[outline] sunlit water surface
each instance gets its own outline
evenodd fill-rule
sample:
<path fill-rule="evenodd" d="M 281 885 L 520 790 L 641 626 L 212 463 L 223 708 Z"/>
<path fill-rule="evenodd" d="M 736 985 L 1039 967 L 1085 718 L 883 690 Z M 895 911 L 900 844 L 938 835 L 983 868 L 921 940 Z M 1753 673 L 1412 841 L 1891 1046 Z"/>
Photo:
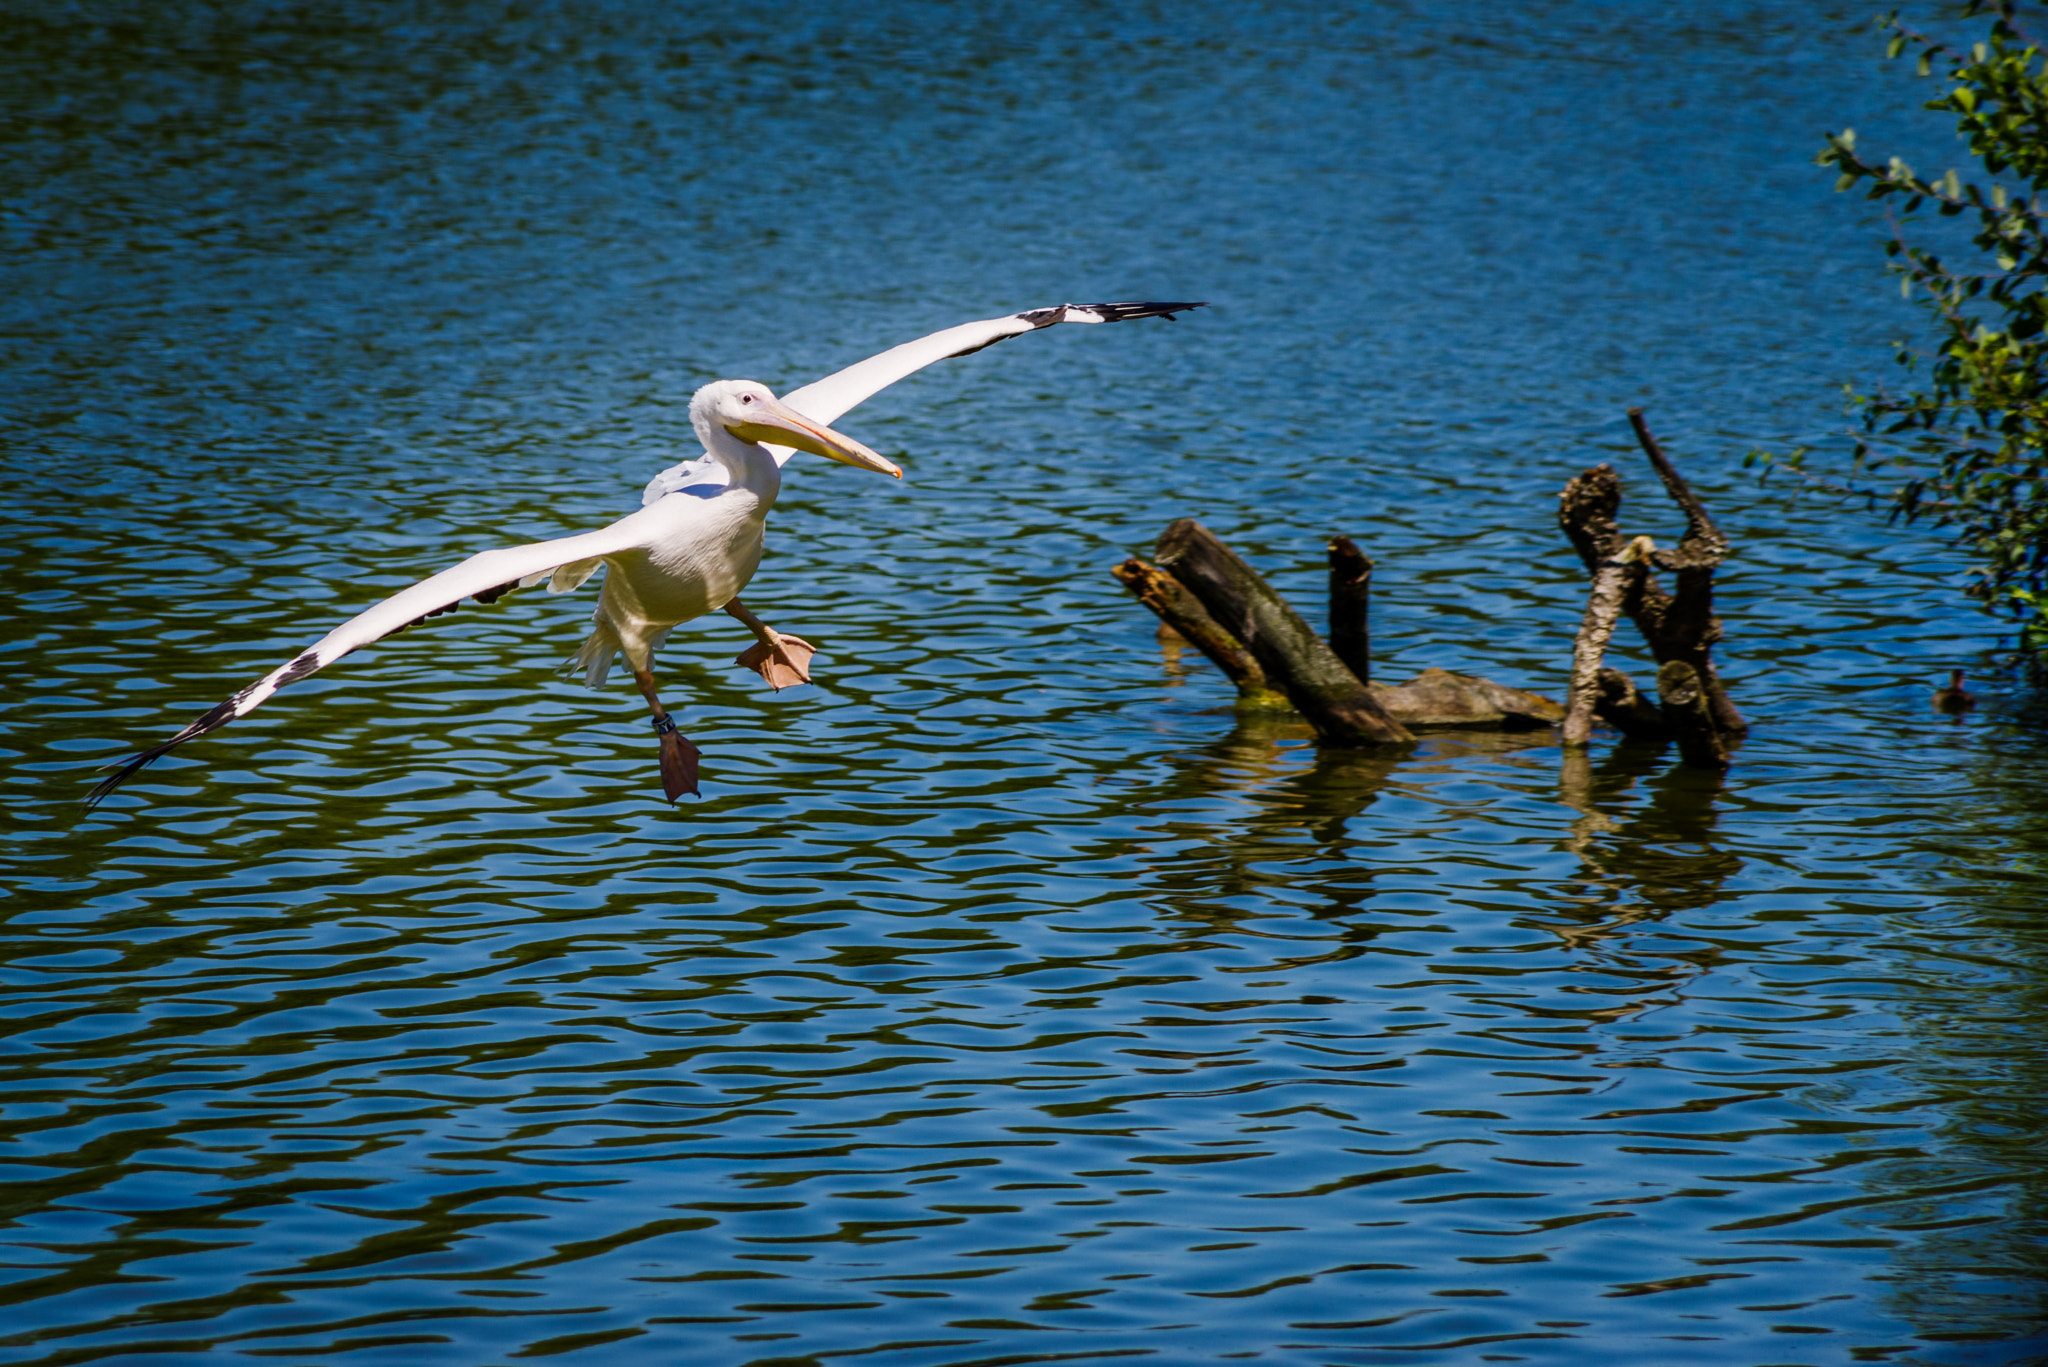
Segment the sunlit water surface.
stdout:
<path fill-rule="evenodd" d="M 1929 684 L 1994 645 L 1934 535 L 1756 486 L 1741 455 L 1823 439 L 1913 318 L 1884 278 L 1872 226 L 1807 163 L 1825 127 L 1912 142 L 1918 91 L 1847 25 L 1862 9 L 1741 4 L 805 6 L 727 21 L 681 6 L 26 3 L 0 18 L 0 452 L 7 747 L 1 1360 L 11 1363 L 868 1363 L 902 1367 L 1034 1362 L 1986 1364 L 2043 1361 L 2044 752 L 1999 697 L 1957 723 L 1928 710 Z M 1317 754 L 1299 725 L 1238 723 L 1214 671 L 1167 649 L 1105 571 L 1177 515 L 1201 516 L 1316 612 L 1323 538 L 1346 531 L 1377 557 L 1381 676 L 1442 664 L 1559 692 L 1583 581 L 1552 520 L 1562 480 L 1601 458 L 1625 471 L 1630 528 L 1675 536 L 1622 420 L 1642 403 L 1729 530 L 1727 676 L 1757 725 L 1724 783 L 1604 738 L 1577 763 L 1550 736 L 1429 735 L 1412 754 Z M 729 661 L 747 638 L 722 617 L 679 632 L 664 659 L 669 691 L 706 757 L 704 798 L 665 807 L 638 696 L 560 679 L 590 599 L 516 595 L 357 655 L 81 813 L 96 766 L 163 735 L 365 604 L 475 549 L 601 524 L 689 444 L 686 396 L 722 374 L 787 386 L 963 318 L 1088 298 L 1209 298 L 1179 323 L 1055 329 L 925 373 L 842 424 L 910 469 L 902 484 L 799 457 L 749 601 L 822 646 L 817 686 L 773 696 Z"/>

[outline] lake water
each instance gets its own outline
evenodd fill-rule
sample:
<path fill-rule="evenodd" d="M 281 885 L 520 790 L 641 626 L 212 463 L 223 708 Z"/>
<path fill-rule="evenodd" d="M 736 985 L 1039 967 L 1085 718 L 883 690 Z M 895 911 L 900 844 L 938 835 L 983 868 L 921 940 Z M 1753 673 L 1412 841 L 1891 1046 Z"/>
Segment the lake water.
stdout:
<path fill-rule="evenodd" d="M 660 5 L 19 2 L 0 21 L 0 465 L 6 838 L 0 1362 L 36 1363 L 1080 1363 L 2020 1364 L 2048 1360 L 2042 1113 L 2048 1093 L 2048 749 L 1994 680 L 1969 718 L 1938 717 L 1927 690 L 1995 645 L 1936 535 L 1756 484 L 1740 458 L 1839 431 L 1842 384 L 1883 381 L 1889 340 L 1913 330 L 1862 210 L 1808 162 L 1826 128 L 1948 156 L 1851 6 L 1742 4 L 799 4 L 730 16 Z M 1623 419 L 1639 403 L 1731 534 L 1724 672 L 1756 726 L 1724 782 L 1604 736 L 1576 762 L 1549 735 L 1428 735 L 1412 753 L 1317 753 L 1298 723 L 1239 721 L 1214 670 L 1167 648 L 1106 571 L 1178 516 L 1201 517 L 1318 615 L 1324 538 L 1348 532 L 1377 559 L 1379 677 L 1441 665 L 1561 693 L 1584 577 L 1553 523 L 1557 489 L 1595 460 L 1624 471 L 1629 529 L 1676 536 Z M 651 472 L 690 453 L 687 396 L 720 375 L 790 387 L 932 328 L 1067 299 L 1210 299 L 1177 323 L 1055 329 L 925 372 L 840 424 L 908 468 L 902 484 L 799 456 L 748 601 L 821 646 L 816 686 L 773 696 L 729 661 L 747 637 L 723 617 L 680 630 L 662 657 L 668 697 L 706 756 L 703 799 L 663 805 L 639 697 L 561 680 L 591 599 L 522 594 L 378 645 L 163 761 L 90 815 L 78 803 L 99 766 L 173 730 L 368 603 L 474 550 L 598 525 L 632 506 Z"/>

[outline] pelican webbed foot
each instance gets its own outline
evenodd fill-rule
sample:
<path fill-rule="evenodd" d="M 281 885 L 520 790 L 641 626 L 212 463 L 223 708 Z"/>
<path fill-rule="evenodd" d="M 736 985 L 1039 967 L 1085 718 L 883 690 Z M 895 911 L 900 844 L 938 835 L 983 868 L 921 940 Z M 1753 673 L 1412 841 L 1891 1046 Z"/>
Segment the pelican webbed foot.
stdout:
<path fill-rule="evenodd" d="M 810 682 L 809 662 L 816 653 L 815 648 L 801 638 L 777 632 L 762 622 L 736 598 L 725 604 L 725 611 L 747 626 L 757 636 L 757 643 L 736 657 L 735 663 L 758 672 L 771 687 L 779 691 L 783 688 Z"/>
<path fill-rule="evenodd" d="M 686 793 L 696 798 L 696 759 L 701 751 L 690 743 L 690 739 L 676 729 L 676 720 L 666 712 L 653 719 L 653 734 L 662 738 L 662 790 L 672 802 Z"/>
<path fill-rule="evenodd" d="M 672 804 L 684 795 L 697 796 L 699 751 L 688 739 L 680 734 L 672 717 L 659 700 L 655 681 L 649 668 L 634 666 L 633 672 L 635 680 L 648 704 L 651 714 L 650 720 L 660 744 L 660 770 L 665 795 Z"/>
<path fill-rule="evenodd" d="M 698 770 L 700 751 L 678 731 L 672 718 L 665 713 L 654 718 L 652 722 L 660 743 L 660 771 L 665 795 L 672 804 L 684 795 L 698 796 Z"/>
<path fill-rule="evenodd" d="M 799 637 L 777 633 L 774 643 L 760 642 L 735 657 L 735 663 L 758 672 L 771 687 L 777 690 L 810 682 L 809 661 L 815 654 L 815 648 Z"/>

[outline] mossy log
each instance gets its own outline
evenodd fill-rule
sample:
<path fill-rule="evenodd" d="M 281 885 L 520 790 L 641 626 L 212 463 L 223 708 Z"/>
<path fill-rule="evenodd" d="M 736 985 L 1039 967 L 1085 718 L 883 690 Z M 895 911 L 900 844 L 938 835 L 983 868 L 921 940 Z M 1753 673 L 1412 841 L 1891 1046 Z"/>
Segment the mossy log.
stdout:
<path fill-rule="evenodd" d="M 1179 519 L 1158 538 L 1158 565 L 1189 590 L 1222 628 L 1244 645 L 1269 680 L 1310 723 L 1321 742 L 1342 746 L 1412 743 L 1413 735 L 1392 718 L 1336 654 L 1251 566 L 1194 519 Z"/>
<path fill-rule="evenodd" d="M 1399 686 L 1366 682 L 1359 674 L 1370 671 L 1368 619 L 1371 563 L 1347 537 L 1330 542 L 1332 635 L 1353 652 L 1348 659 L 1323 642 L 1261 576 L 1199 523 L 1184 518 L 1160 537 L 1158 566 L 1133 557 L 1113 569 L 1112 574 L 1171 629 L 1198 647 L 1238 688 L 1240 709 L 1292 708 L 1302 714 L 1325 742 L 1350 747 L 1411 741 L 1407 726 L 1456 727 L 1510 731 L 1548 727 L 1564 719 L 1564 709 L 1550 698 L 1474 676 L 1430 668 Z"/>
<path fill-rule="evenodd" d="M 1255 710 L 1289 710 L 1286 697 L 1272 687 L 1262 666 L 1245 645 L 1218 623 L 1202 602 L 1170 574 L 1133 556 L 1112 569 L 1112 574 L 1168 627 L 1203 653 L 1237 687 L 1240 707 Z"/>

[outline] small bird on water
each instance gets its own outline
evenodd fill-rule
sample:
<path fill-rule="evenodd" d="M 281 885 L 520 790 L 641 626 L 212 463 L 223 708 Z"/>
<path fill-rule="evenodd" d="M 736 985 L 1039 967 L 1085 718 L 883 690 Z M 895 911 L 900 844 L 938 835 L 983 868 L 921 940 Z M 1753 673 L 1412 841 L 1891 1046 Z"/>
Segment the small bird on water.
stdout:
<path fill-rule="evenodd" d="M 782 466 L 797 449 L 900 479 L 897 465 L 827 425 L 874 393 L 940 360 L 971 354 L 1007 338 L 1065 323 L 1095 324 L 1173 315 L 1205 305 L 1186 301 L 1059 305 L 965 324 L 895 347 L 779 398 L 755 381 L 719 380 L 696 391 L 690 417 L 706 454 L 661 472 L 646 488 L 640 509 L 605 528 L 564 538 L 478 553 L 360 613 L 290 660 L 201 715 L 172 738 L 115 764 L 85 799 L 90 808 L 159 756 L 253 711 L 278 691 L 368 644 L 454 608 L 466 597 L 484 603 L 545 581 L 551 593 L 572 592 L 601 569 L 605 572 L 592 632 L 569 664 L 593 687 L 601 686 L 615 656 L 623 655 L 652 714 L 667 800 L 697 793 L 698 753 L 658 699 L 652 655 L 675 626 L 721 608 L 748 628 L 757 642 L 734 661 L 757 672 L 775 689 L 809 681 L 812 645 L 763 624 L 737 597 L 759 567 L 767 515 L 779 494 Z"/>
<path fill-rule="evenodd" d="M 1953 669 L 1949 685 L 1933 691 L 1932 702 L 1934 709 L 1943 713 L 1959 715 L 1974 708 L 1977 699 L 1963 686 L 1964 670 Z"/>

